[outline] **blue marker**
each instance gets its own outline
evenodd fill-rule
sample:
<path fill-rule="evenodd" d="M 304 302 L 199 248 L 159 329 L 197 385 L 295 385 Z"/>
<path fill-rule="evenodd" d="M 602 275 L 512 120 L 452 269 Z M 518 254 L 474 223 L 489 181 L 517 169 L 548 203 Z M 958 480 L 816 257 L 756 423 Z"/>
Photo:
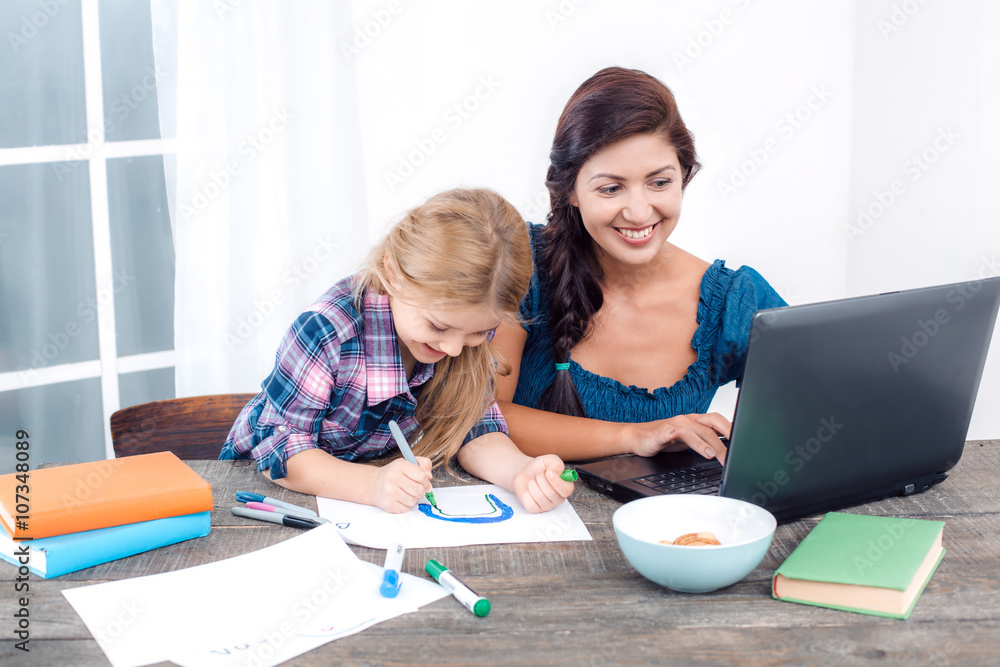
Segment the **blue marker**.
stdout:
<path fill-rule="evenodd" d="M 402 544 L 395 543 L 388 548 L 385 562 L 383 579 L 380 586 L 380 593 L 385 597 L 393 598 L 397 596 L 402 583 L 400 573 L 405 549 Z"/>

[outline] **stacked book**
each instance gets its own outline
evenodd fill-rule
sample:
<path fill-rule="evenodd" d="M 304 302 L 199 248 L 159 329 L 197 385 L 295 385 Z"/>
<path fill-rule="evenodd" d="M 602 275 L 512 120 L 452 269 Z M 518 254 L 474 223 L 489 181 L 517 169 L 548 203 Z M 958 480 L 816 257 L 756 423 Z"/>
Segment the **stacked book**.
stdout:
<path fill-rule="evenodd" d="M 43 578 L 51 578 L 110 561 L 209 534 L 212 503 L 211 485 L 170 451 L 0 475 L 0 558 Z"/>

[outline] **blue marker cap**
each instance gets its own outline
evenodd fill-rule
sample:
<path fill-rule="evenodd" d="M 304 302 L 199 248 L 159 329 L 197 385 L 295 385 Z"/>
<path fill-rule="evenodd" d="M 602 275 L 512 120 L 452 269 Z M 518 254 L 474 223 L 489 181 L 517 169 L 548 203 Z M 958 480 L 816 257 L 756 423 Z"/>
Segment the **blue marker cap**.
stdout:
<path fill-rule="evenodd" d="M 401 586 L 401 579 L 399 573 L 394 570 L 385 570 L 380 588 L 380 593 L 385 597 L 393 598 L 397 596 Z"/>

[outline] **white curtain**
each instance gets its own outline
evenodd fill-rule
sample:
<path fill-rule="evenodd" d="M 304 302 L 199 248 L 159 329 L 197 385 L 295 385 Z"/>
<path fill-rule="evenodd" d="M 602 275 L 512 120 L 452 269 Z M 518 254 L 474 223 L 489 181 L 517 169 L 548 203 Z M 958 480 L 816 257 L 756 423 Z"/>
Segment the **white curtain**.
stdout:
<path fill-rule="evenodd" d="M 339 46 L 351 38 L 351 3 L 305 0 L 294 2 L 184 2 L 152 0 L 154 41 L 164 138 L 176 137 L 176 156 L 167 156 L 167 174 L 176 160 L 175 196 L 171 212 L 176 259 L 175 326 L 177 396 L 257 390 L 273 364 L 273 354 L 285 330 L 297 315 L 338 279 L 354 271 L 369 246 L 354 70 Z"/>

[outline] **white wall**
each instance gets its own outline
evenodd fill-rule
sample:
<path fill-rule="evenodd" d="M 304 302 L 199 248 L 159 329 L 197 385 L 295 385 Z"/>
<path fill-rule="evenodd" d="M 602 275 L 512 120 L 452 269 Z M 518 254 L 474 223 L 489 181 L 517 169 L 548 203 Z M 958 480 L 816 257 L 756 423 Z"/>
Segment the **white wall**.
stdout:
<path fill-rule="evenodd" d="M 674 241 L 707 260 L 723 257 L 731 267 L 754 265 L 792 304 L 1000 274 L 1000 205 L 997 200 L 1000 99 L 1000 6 L 980 0 L 943 3 L 913 0 L 837 3 L 812 1 L 612 2 L 569 0 L 490 2 L 359 0 L 354 3 L 354 44 L 342 42 L 339 51 L 357 67 L 367 201 L 373 237 L 399 213 L 437 191 L 459 185 L 491 186 L 512 201 L 528 219 L 541 220 L 548 209 L 544 181 L 548 151 L 559 112 L 575 87 L 607 64 L 636 67 L 659 77 L 673 89 L 705 167 L 686 192 L 685 211 Z M 969 438 L 1000 437 L 1000 350 L 995 339 Z M 858 221 L 858 207 L 870 207 L 896 180 L 898 194 L 877 219 Z M 914 179 L 913 154 L 938 158 Z M 732 389 L 719 393 L 718 408 L 731 413 Z"/>

